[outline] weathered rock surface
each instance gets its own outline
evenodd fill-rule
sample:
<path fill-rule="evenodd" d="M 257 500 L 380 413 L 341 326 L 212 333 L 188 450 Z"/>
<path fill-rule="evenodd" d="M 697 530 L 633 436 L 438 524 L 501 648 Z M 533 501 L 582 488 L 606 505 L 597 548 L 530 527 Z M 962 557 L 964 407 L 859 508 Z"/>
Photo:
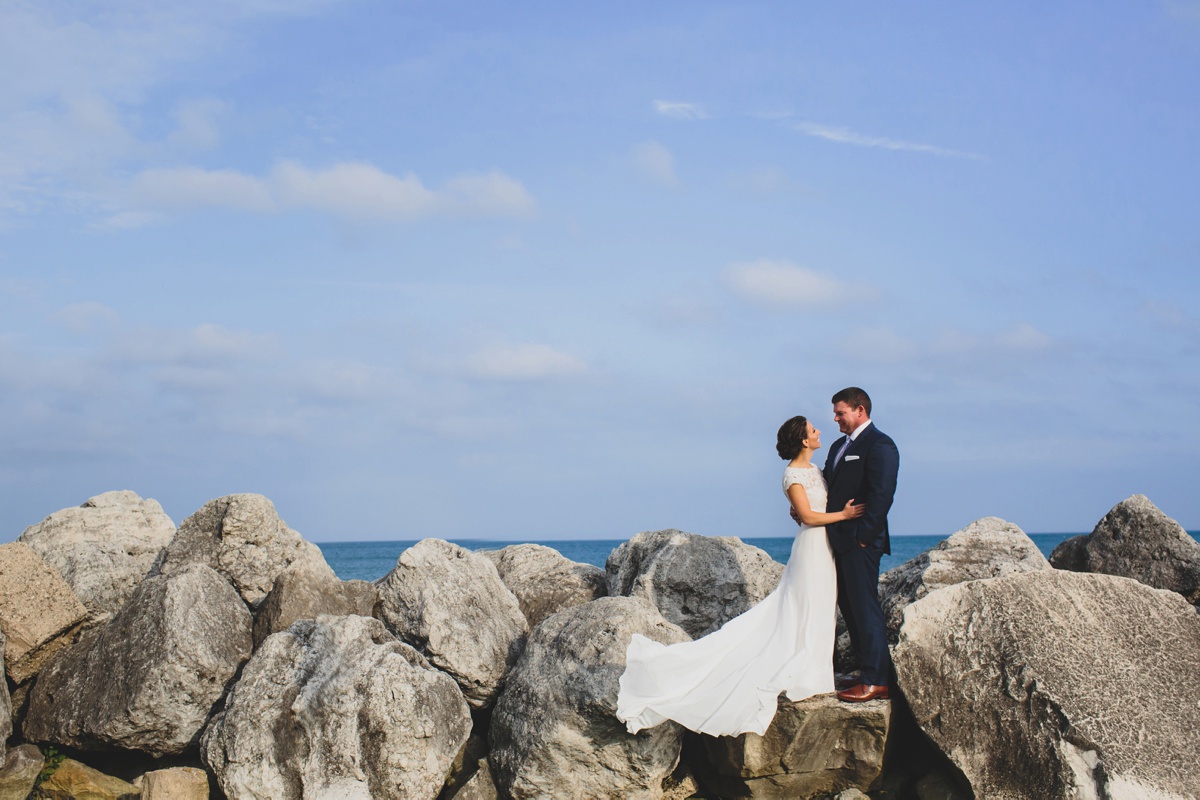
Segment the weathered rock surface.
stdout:
<path fill-rule="evenodd" d="M 28 740 L 70 746 L 84 751 L 119 748 L 140 751 L 156 757 L 180 753 L 195 741 L 230 680 L 251 652 L 251 617 L 242 600 L 225 579 L 207 566 L 195 564 L 168 575 L 153 576 L 141 582 L 120 612 L 103 627 L 87 632 L 71 650 L 61 655 L 40 674 L 32 692 L 23 731 Z"/>
<path fill-rule="evenodd" d="M 181 524 L 175 535 L 159 556 L 152 570 L 152 574 L 168 574 L 191 564 L 199 563 L 210 567 L 226 577 L 251 607 L 257 607 L 269 593 L 278 575 L 294 564 L 307 564 L 316 569 L 328 567 L 318 547 L 305 540 L 280 519 L 271 501 L 258 494 L 234 494 L 210 501 Z"/>
<path fill-rule="evenodd" d="M 498 788 L 513 798 L 576 797 L 622 799 L 661 798 L 663 783 L 678 762 L 681 744 L 681 727 L 669 722 L 630 736 L 615 716 L 619 676 L 624 672 L 626 648 L 634 632 L 663 643 L 686 641 L 688 636 L 678 627 L 665 621 L 652 605 L 640 598 L 608 597 L 565 610 L 543 621 L 531 635 L 526 649 L 512 671 L 491 718 L 489 762 Z"/>
<path fill-rule="evenodd" d="M 0 767 L 0 800 L 26 800 L 33 788 L 44 763 L 43 755 L 35 745 L 26 744 L 10 749 L 6 754 Z"/>
<path fill-rule="evenodd" d="M 1051 554 L 1050 563 L 1057 568 L 1078 572 L 1103 573 L 1131 578 L 1153 587 L 1178 592 L 1194 605 L 1200 605 L 1200 544 L 1174 520 L 1164 514 L 1144 495 L 1136 494 L 1116 505 L 1097 525 L 1091 534 L 1071 538 L 1061 543 Z"/>
<path fill-rule="evenodd" d="M 141 800 L 208 800 L 210 794 L 208 776 L 204 770 L 192 767 L 176 767 L 148 772 L 133 783 L 141 789 Z"/>
<path fill-rule="evenodd" d="M 19 685 L 37 673 L 56 653 L 71 643 L 74 635 L 87 617 L 87 611 L 63 578 L 28 545 L 19 541 L 0 546 L 0 629 L 6 640 L 5 668 L 9 677 Z"/>
<path fill-rule="evenodd" d="M 709 633 L 762 600 L 778 585 L 784 567 L 765 552 L 734 537 L 709 537 L 669 529 L 640 533 L 611 552 L 606 564 L 608 595 L 613 596 L 631 596 L 645 598 L 658 608 L 665 619 L 681 627 L 694 639 Z"/>
<path fill-rule="evenodd" d="M 3 668 L 5 652 L 5 635 L 0 630 L 0 760 L 5 757 L 5 743 L 13 731 L 13 709 L 7 681 L 3 679 Z"/>
<path fill-rule="evenodd" d="M 756 798 L 800 798 L 830 795 L 851 789 L 866 791 L 879 778 L 883 766 L 884 746 L 890 725 L 890 702 L 882 699 L 861 704 L 843 704 L 831 693 L 796 702 L 781 700 L 775 717 L 764 735 L 749 733 L 734 737 L 698 736 L 704 757 L 694 760 L 702 784 L 721 797 Z"/>
<path fill-rule="evenodd" d="M 1130 797 L 1182 798 L 1195 796 L 1200 738 L 1200 704 L 1180 686 L 1190 687 L 1189 677 L 1200 674 L 1200 616 L 1182 597 L 1123 578 L 1047 570 L 955 585 L 933 593 L 909 606 L 894 657 L 899 683 L 919 724 L 970 782 L 976 797 L 1012 799 Z"/>
<path fill-rule="evenodd" d="M 1025 572 L 1050 569 L 1050 564 L 1034 542 L 1016 525 L 995 517 L 987 517 L 978 520 L 905 563 L 888 571 L 880 577 L 879 590 L 890 642 L 895 643 L 903 618 L 903 610 L 912 602 L 938 589 L 970 580 L 999 577 Z"/>
<path fill-rule="evenodd" d="M 162 548 L 166 546 L 175 533 L 175 525 L 154 499 L 144 500 L 132 491 L 112 491 L 93 497 L 78 507 L 63 509 L 25 530 L 18 539 L 31 547 L 51 566 L 56 569 L 96 620 L 106 620 L 118 611 L 150 569 Z"/>
<path fill-rule="evenodd" d="M 499 796 L 495 786 L 487 759 L 478 760 L 474 774 L 457 790 L 443 796 L 443 800 L 498 800 Z"/>
<path fill-rule="evenodd" d="M 142 797 L 141 789 L 128 782 L 101 772 L 73 759 L 65 759 L 38 788 L 41 795 L 50 800 L 138 800 Z"/>
<path fill-rule="evenodd" d="M 492 560 L 503 582 L 516 596 L 531 629 L 535 628 L 543 619 L 563 609 L 580 605 L 607 594 L 605 572 L 598 567 L 571 561 L 552 548 L 535 544 L 517 544 L 493 551 L 484 551 L 480 553 Z"/>
<path fill-rule="evenodd" d="M 306 563 L 291 566 L 277 577 L 271 591 L 255 613 L 254 624 L 254 645 L 256 649 L 270 634 L 287 629 L 294 622 L 304 619 L 314 619 L 321 614 L 373 616 L 378 599 L 374 585 L 363 580 L 342 581 L 324 564 Z"/>
<path fill-rule="evenodd" d="M 454 681 L 387 631 L 379 620 L 356 616 L 324 617 L 299 622 L 267 639 L 245 668 L 225 707 L 204 733 L 202 755 L 230 800 L 249 798 L 288 800 L 307 798 L 436 798 L 453 760 L 470 733 L 471 721 L 468 707 Z"/>
<path fill-rule="evenodd" d="M 440 539 L 426 539 L 405 550 L 394 569 L 376 583 L 380 598 L 378 615 L 388 628 L 428 658 L 432 664 L 455 678 L 470 705 L 479 708 L 492 704 L 506 673 L 518 654 L 528 627 L 516 597 L 503 583 L 490 559 Z"/>

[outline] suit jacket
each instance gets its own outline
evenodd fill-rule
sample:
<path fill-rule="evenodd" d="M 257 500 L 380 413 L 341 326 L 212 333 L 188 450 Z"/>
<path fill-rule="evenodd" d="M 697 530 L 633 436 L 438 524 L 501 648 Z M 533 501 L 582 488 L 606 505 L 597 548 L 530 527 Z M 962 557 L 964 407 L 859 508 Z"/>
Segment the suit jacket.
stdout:
<path fill-rule="evenodd" d="M 839 438 L 830 448 L 823 473 L 828 487 L 827 512 L 839 512 L 851 498 L 866 506 L 863 516 L 827 526 L 827 535 L 835 553 L 843 553 L 862 544 L 879 547 L 886 553 L 891 553 L 887 517 L 895 493 L 899 463 L 898 449 L 891 438 L 879 430 L 872 422 L 850 445 L 841 463 L 835 470 L 833 462 L 846 437 Z"/>

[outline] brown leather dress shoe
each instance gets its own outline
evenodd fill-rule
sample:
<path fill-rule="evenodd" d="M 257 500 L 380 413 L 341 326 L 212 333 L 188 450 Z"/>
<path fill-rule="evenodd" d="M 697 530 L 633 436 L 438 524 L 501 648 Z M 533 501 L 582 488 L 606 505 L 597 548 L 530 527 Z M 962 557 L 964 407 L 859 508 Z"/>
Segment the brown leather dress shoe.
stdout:
<path fill-rule="evenodd" d="M 889 690 L 887 685 L 882 686 L 865 684 L 860 684 L 853 687 L 836 693 L 840 700 L 847 702 L 864 702 L 876 699 L 889 699 Z"/>

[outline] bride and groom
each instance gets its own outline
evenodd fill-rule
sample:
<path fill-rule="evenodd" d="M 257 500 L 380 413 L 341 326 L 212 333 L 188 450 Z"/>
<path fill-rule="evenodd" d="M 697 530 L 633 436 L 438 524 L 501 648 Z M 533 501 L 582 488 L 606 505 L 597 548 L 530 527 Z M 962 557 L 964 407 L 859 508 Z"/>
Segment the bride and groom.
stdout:
<path fill-rule="evenodd" d="M 621 678 L 616 713 L 632 734 L 670 719 L 698 732 L 713 735 L 763 734 L 773 718 L 781 691 L 792 701 L 835 691 L 832 657 L 835 639 L 835 605 L 841 609 L 861 668 L 858 683 L 837 693 L 845 703 L 887 698 L 891 668 L 884 619 L 877 592 L 880 558 L 890 551 L 887 518 L 896 487 L 899 457 L 894 441 L 871 423 L 871 400 L 864 390 L 852 386 L 832 396 L 834 418 L 844 436 L 829 449 L 822 471 L 811 460 L 821 443 L 821 432 L 803 417 L 792 417 L 779 428 L 776 451 L 787 461 L 782 484 L 800 528 L 778 587 L 766 598 L 707 637 L 667 646 L 635 633 L 627 649 L 627 667 Z"/>

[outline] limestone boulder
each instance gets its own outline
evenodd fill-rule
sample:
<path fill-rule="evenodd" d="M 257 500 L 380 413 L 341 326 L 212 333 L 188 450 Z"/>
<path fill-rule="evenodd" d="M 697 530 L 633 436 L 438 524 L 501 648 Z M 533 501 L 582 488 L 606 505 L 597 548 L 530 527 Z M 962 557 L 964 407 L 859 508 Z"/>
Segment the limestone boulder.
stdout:
<path fill-rule="evenodd" d="M 372 616 L 378 599 L 374 584 L 360 580 L 342 581 L 324 564 L 305 563 L 292 565 L 277 577 L 269 594 L 256 611 L 254 621 L 254 645 L 256 649 L 269 635 L 286 629 L 295 622 L 304 619 L 314 619 L 321 615 L 349 615 Z"/>
<path fill-rule="evenodd" d="M 133 750 L 159 757 L 181 753 L 193 744 L 242 663 L 251 655 L 251 617 L 242 599 L 223 577 L 207 566 L 195 564 L 170 574 L 150 577 L 140 583 L 122 610 L 105 625 L 87 632 L 78 643 L 42 671 L 31 693 L 24 728 L 25 739 L 70 746 L 82 751 Z"/>
<path fill-rule="evenodd" d="M 692 760 L 702 784 L 719 797 L 773 798 L 823 797 L 849 790 L 867 791 L 879 779 L 883 766 L 884 746 L 889 732 L 891 705 L 886 699 L 859 704 L 842 703 L 831 693 L 793 703 L 782 698 L 775 717 L 764 735 L 749 733 L 734 737 L 697 736 L 701 756 Z"/>
<path fill-rule="evenodd" d="M 500 794 L 514 798 L 577 797 L 638 800 L 663 797 L 663 783 L 679 761 L 682 729 L 671 721 L 631 736 L 615 715 L 620 676 L 624 670 L 627 645 L 635 632 L 665 644 L 688 640 L 685 631 L 666 621 L 650 603 L 640 598 L 607 597 L 564 610 L 544 620 L 530 636 L 527 647 L 511 673 L 491 717 L 489 762 Z"/>
<path fill-rule="evenodd" d="M 0 800 L 26 800 L 33 789 L 37 778 L 44 764 L 44 759 L 40 750 L 35 745 L 25 744 L 8 750 L 0 766 Z"/>
<path fill-rule="evenodd" d="M 142 498 L 132 491 L 112 491 L 90 498 L 80 506 L 60 510 L 25 530 L 18 539 L 31 547 L 62 576 L 95 620 L 104 620 L 116 613 L 132 593 L 133 589 L 148 573 L 160 551 L 169 543 L 175 532 L 175 526 L 156 500 Z"/>
<path fill-rule="evenodd" d="M 378 616 L 393 633 L 425 655 L 434 666 L 454 677 L 471 707 L 480 708 L 491 705 L 502 684 L 506 672 L 519 653 L 528 625 L 515 596 L 503 583 L 490 559 L 446 541 L 426 538 L 400 555 L 395 568 L 376 583 L 379 594 Z"/>
<path fill-rule="evenodd" d="M 133 783 L 141 789 L 140 800 L 209 800 L 210 794 L 208 775 L 204 770 L 193 767 L 174 767 L 147 772 Z"/>
<path fill-rule="evenodd" d="M 1154 589 L 1127 578 L 1052 570 L 1041 570 L 988 580 L 968 582 L 934 592 L 908 606 L 894 660 L 898 681 L 919 725 L 967 778 L 976 797 L 1007 799 L 1134 797 L 1194 797 L 1196 785 L 1196 753 L 1200 752 L 1200 704 L 1179 692 L 1187 677 L 1200 674 L 1200 614 L 1176 593 Z"/>
<path fill-rule="evenodd" d="M 598 567 L 571 561 L 552 548 L 536 544 L 517 544 L 493 551 L 484 551 L 480 553 L 492 561 L 504 583 L 516 597 L 531 629 L 535 628 L 543 619 L 563 609 L 580 605 L 607 594 L 605 572 Z"/>
<path fill-rule="evenodd" d="M 301 621 L 267 639 L 246 666 L 222 711 L 205 732 L 201 747 L 203 758 L 230 800 L 246 798 L 297 800 L 304 798 L 437 798 L 455 757 L 468 738 L 472 722 L 468 706 L 454 680 L 431 666 L 424 657 L 389 633 L 379 620 L 358 616 L 325 616 Z"/>
<path fill-rule="evenodd" d="M 996 517 L 987 517 L 978 520 L 953 534 L 935 546 L 880 576 L 879 591 L 890 641 L 895 644 L 903 619 L 903 611 L 909 604 L 933 591 L 970 580 L 999 577 L 1025 572 L 1051 569 L 1050 564 L 1034 542 L 1016 525 Z"/>
<path fill-rule="evenodd" d="M 709 537 L 669 529 L 640 533 L 614 550 L 606 562 L 607 589 L 610 596 L 642 597 L 657 607 L 665 619 L 679 626 L 694 639 L 710 633 L 759 602 L 775 589 L 782 575 L 783 567 L 765 552 L 734 537 Z"/>
<path fill-rule="evenodd" d="M 75 760 L 69 758 L 62 761 L 49 777 L 38 786 L 40 797 L 49 800 L 132 800 L 140 800 L 142 793 L 140 788 L 123 780 L 106 774 Z"/>
<path fill-rule="evenodd" d="M 71 643 L 87 617 L 86 609 L 63 578 L 32 548 L 21 541 L 0 545 L 0 630 L 6 639 L 5 670 L 15 684 L 21 684 L 37 673 L 56 654 Z"/>
<path fill-rule="evenodd" d="M 279 575 L 293 565 L 305 565 L 317 570 L 328 567 L 319 548 L 288 527 L 279 516 L 270 500 L 258 494 L 235 494 L 210 501 L 183 522 L 152 568 L 152 574 L 168 574 L 192 564 L 203 564 L 219 572 L 235 587 L 246 603 L 255 608 L 264 600 Z"/>
<path fill-rule="evenodd" d="M 1136 494 L 1116 505 L 1097 525 L 1090 535 L 1074 537 L 1063 542 L 1051 553 L 1050 563 L 1057 568 L 1077 572 L 1101 573 L 1132 578 L 1150 586 L 1177 592 L 1194 605 L 1200 605 L 1200 544 L 1180 525 L 1161 511 L 1144 495 Z"/>

